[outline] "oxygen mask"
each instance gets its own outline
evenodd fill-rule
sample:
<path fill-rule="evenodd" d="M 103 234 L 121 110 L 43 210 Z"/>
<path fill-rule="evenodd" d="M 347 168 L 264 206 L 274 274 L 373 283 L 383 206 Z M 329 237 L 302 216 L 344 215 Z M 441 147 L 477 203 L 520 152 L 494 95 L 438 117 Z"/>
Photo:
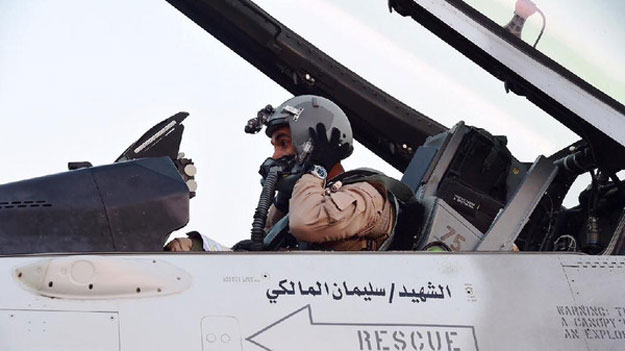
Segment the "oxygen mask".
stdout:
<path fill-rule="evenodd" d="M 293 155 L 287 155 L 289 156 L 284 156 L 278 159 L 274 159 L 270 157 L 264 160 L 260 167 L 258 172 L 262 177 L 261 184 L 263 184 L 268 174 L 270 173 L 271 169 L 276 168 L 277 172 L 280 177 L 291 174 L 296 165 L 296 157 Z"/>
<path fill-rule="evenodd" d="M 301 176 L 301 172 L 296 172 L 297 166 L 295 160 L 295 156 L 289 155 L 278 159 L 268 158 L 260 165 L 259 173 L 262 177 L 261 183 L 263 187 L 255 213 L 251 233 L 251 243 L 250 250 L 254 251 L 258 251 L 262 250 L 264 246 L 263 242 L 265 235 L 265 227 L 268 211 L 272 203 L 276 203 L 276 208 L 285 208 L 282 206 L 288 206 L 288 201 L 294 185 Z M 276 190 L 278 191 L 276 196 Z"/>

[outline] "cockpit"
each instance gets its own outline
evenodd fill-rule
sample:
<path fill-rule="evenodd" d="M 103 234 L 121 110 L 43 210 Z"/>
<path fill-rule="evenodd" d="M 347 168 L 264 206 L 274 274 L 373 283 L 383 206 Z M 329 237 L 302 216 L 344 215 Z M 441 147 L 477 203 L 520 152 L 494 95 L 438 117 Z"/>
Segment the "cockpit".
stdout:
<path fill-rule="evenodd" d="M 384 6 L 361 9 L 356 5 L 322 1 L 305 16 L 291 16 L 298 4 L 259 3 L 265 10 L 248 1 L 241 9 L 207 1 L 193 5 L 171 0 L 172 4 L 219 40 L 232 46 L 235 54 L 205 35 L 196 25 L 166 4 L 156 8 L 140 28 L 121 21 L 113 32 L 90 31 L 83 21 L 45 22 L 49 30 L 29 32 L 25 23 L 35 23 L 48 10 L 29 5 L 10 5 L 23 22 L 14 22 L 6 47 L 17 54 L 3 56 L 14 67 L 4 80 L 14 90 L 0 89 L 0 102 L 7 115 L 26 115 L 24 121 L 41 126 L 27 139 L 29 129 L 11 120 L 7 145 L 48 145 L 44 162 L 41 147 L 25 147 L 19 165 L 45 164 L 45 168 L 10 167 L 0 186 L 0 240 L 3 254 L 42 252 L 93 251 L 160 251 L 168 235 L 182 228 L 197 229 L 230 245 L 246 236 L 259 189 L 256 166 L 269 154 L 258 139 L 244 135 L 241 126 L 259 107 L 292 94 L 313 92 L 331 97 L 349 113 L 362 154 L 352 165 L 377 168 L 411 186 L 424 208 L 422 228 L 405 250 L 486 251 L 562 251 L 615 254 L 625 251 L 623 202 L 625 195 L 618 173 L 624 168 L 622 148 L 623 81 L 612 65 L 623 46 L 610 44 L 608 28 L 620 27 L 609 9 L 587 18 L 596 25 L 568 26 L 564 23 L 569 13 L 583 13 L 573 1 L 564 10 L 553 4 L 491 1 L 447 2 L 431 7 L 420 1 L 390 1 L 391 15 Z M 134 139 L 140 130 L 161 120 L 164 110 L 174 112 L 184 108 L 192 113 L 182 150 L 192 149 L 193 159 L 180 153 L 183 112 L 156 125 L 114 160 L 109 150 Z M 45 64 L 34 60 L 44 56 L 41 43 L 52 39 L 62 48 L 83 58 L 81 66 L 54 53 Z M 240 19 L 239 28 L 234 23 L 197 19 L 211 9 L 216 17 Z M 128 5 L 128 14 L 143 13 L 145 4 Z M 114 18 L 114 11 L 101 4 L 104 18 Z M 44 96 L 40 104 L 25 104 L 33 95 Z M 97 164 L 74 162 L 64 174 L 65 162 L 84 159 Z M 148 37 L 142 53 L 132 44 Z M 35 118 L 47 114 L 64 126 Z M 180 55 L 164 50 L 165 44 L 180 48 Z M 72 111 L 60 105 L 74 95 Z M 161 86 L 175 86 L 181 96 L 173 94 Z M 125 48 L 139 56 L 116 54 Z M 62 72 L 68 84 L 59 84 L 58 72 Z M 74 28 L 84 28 L 82 34 L 67 34 Z M 280 84 L 269 82 L 254 66 Z M 581 49 L 597 55 L 576 55 Z M 99 81 L 92 90 L 80 88 Z M 12 159 L 7 147 L 2 159 Z M 113 100 L 124 102 L 111 110 Z M 149 90 L 138 83 L 145 79 Z M 604 64 L 592 61 L 599 56 Z"/>

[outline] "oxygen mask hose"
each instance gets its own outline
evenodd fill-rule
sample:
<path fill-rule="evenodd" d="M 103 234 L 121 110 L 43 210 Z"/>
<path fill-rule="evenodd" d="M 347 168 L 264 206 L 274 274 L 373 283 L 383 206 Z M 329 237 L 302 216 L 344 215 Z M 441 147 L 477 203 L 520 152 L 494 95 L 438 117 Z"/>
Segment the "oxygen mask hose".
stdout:
<path fill-rule="evenodd" d="M 272 203 L 273 203 L 276 187 L 281 169 L 278 165 L 273 167 L 271 167 L 264 181 L 263 188 L 255 212 L 251 231 L 252 251 L 262 251 L 264 246 L 263 242 L 265 234 L 265 228 L 268 211 Z"/>

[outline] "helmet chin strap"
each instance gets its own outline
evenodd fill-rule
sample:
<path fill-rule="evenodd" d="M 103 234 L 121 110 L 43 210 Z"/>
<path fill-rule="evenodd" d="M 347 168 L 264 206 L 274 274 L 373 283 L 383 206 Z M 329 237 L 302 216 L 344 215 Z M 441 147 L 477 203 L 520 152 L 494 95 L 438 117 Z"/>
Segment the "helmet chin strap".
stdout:
<path fill-rule="evenodd" d="M 337 162 L 329 171 L 328 169 L 328 175 L 327 179 L 330 180 L 335 177 L 345 172 L 345 170 L 342 165 L 341 162 Z"/>
<path fill-rule="evenodd" d="M 307 162 L 310 157 L 311 154 L 314 147 L 311 139 L 308 139 L 302 146 L 300 151 L 296 156 L 296 162 L 299 164 L 303 164 Z"/>

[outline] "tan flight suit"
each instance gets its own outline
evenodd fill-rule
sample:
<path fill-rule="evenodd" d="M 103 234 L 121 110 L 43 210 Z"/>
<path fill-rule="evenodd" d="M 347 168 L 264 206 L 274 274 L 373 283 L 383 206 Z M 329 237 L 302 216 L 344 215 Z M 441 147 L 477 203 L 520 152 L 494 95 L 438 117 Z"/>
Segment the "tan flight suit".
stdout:
<path fill-rule="evenodd" d="M 295 185 L 289 205 L 290 210 L 289 225 L 291 233 L 300 241 L 320 244 L 327 249 L 336 250 L 376 250 L 392 232 L 394 225 L 394 210 L 392 205 L 389 201 L 385 189 L 377 189 L 369 183 L 361 182 L 343 185 L 339 181 L 329 188 L 325 188 L 325 181 L 311 174 L 304 174 Z"/>
<path fill-rule="evenodd" d="M 324 180 L 310 174 L 304 174 L 295 185 L 289 205 L 289 225 L 291 233 L 299 240 L 320 245 L 326 249 L 344 251 L 377 250 L 390 235 L 394 227 L 395 221 L 394 209 L 387 197 L 386 189 L 382 188 L 378 189 L 369 183 L 361 182 L 343 185 L 339 181 L 326 189 Z M 214 242 L 209 239 L 202 238 L 198 232 L 193 232 L 188 234 L 193 243 L 192 250 L 219 251 L 227 248 L 207 249 L 207 242 Z M 269 230 L 285 214 L 272 205 L 267 216 L 265 230 Z"/>

